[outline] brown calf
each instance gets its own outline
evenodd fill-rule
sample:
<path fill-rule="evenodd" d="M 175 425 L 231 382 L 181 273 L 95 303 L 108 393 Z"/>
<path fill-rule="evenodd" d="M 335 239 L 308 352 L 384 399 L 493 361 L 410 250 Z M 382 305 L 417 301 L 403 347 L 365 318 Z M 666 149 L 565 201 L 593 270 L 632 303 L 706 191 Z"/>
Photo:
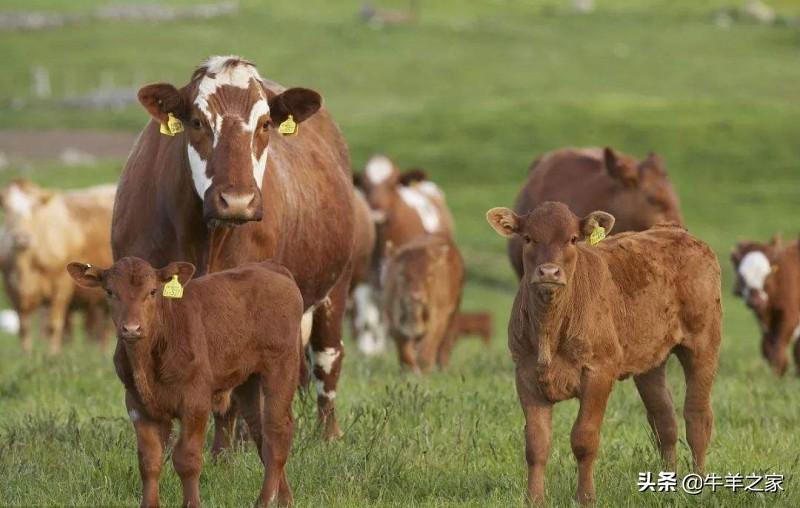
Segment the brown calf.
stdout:
<path fill-rule="evenodd" d="M 292 498 L 284 468 L 291 445 L 293 429 L 291 406 L 297 384 L 301 359 L 300 322 L 303 311 L 302 296 L 288 269 L 271 262 L 249 264 L 197 278 L 187 285 L 196 268 L 190 263 L 174 262 L 159 270 L 139 258 L 125 257 L 106 270 L 72 262 L 67 268 L 77 283 L 86 287 L 102 287 L 108 294 L 118 338 L 114 367 L 126 390 L 126 405 L 137 434 L 140 472 L 143 484 L 142 507 L 159 505 L 158 484 L 165 446 L 175 417 L 181 422 L 180 436 L 173 450 L 173 464 L 182 482 L 184 506 L 199 506 L 199 483 L 206 426 L 212 409 L 224 411 L 233 391 L 265 468 L 265 476 L 258 502 L 267 505 L 275 499 L 280 503 L 291 504 Z M 161 295 L 166 283 L 175 285 L 175 280 L 185 286 L 182 298 L 169 298 Z"/>
<path fill-rule="evenodd" d="M 487 345 L 491 342 L 493 322 L 492 315 L 488 312 L 468 312 L 470 313 L 461 312 L 455 317 L 454 324 L 454 334 L 458 337 L 473 335 L 480 337 L 483 343 Z"/>
<path fill-rule="evenodd" d="M 526 181 L 516 199 L 514 211 L 521 216 L 545 201 L 557 201 L 565 203 L 575 214 L 582 217 L 594 210 L 606 210 L 616 217 L 616 230 L 620 232 L 645 230 L 658 223 L 671 222 L 681 225 L 682 221 L 678 198 L 669 180 L 664 163 L 660 157 L 652 153 L 641 162 L 631 156 L 608 147 L 604 149 L 596 148 L 564 148 L 547 153 L 533 162 Z M 508 245 L 511 262 L 518 276 L 522 277 L 522 240 L 512 236 Z"/>
<path fill-rule="evenodd" d="M 32 347 L 32 319 L 37 309 L 44 305 L 49 305 L 47 324 L 51 353 L 60 353 L 65 326 L 68 322 L 70 308 L 86 311 L 87 332 L 96 340 L 105 343 L 109 323 L 106 303 L 102 291 L 77 288 L 64 267 L 70 259 L 81 258 L 94 263 L 107 265 L 111 263 L 110 228 L 115 186 L 103 185 L 78 190 L 58 192 L 42 188 L 26 180 L 19 179 L 12 182 L 0 190 L 0 203 L 5 214 L 1 269 L 3 273 L 5 290 L 19 316 L 20 323 L 19 334 L 23 350 L 30 351 Z"/>
<path fill-rule="evenodd" d="M 526 456 L 529 468 L 528 497 L 537 503 L 544 499 L 544 474 L 550 448 L 552 404 L 562 400 L 578 397 L 581 406 L 571 434 L 572 450 L 578 462 L 577 501 L 584 503 L 594 500 L 593 466 L 599 445 L 600 428 L 608 398 L 615 380 L 633 376 L 664 460 L 674 469 L 676 458 L 677 429 L 672 401 L 666 382 L 666 359 L 674 351 L 683 366 L 687 385 L 684 409 L 687 438 L 693 457 L 695 470 L 702 471 L 713 425 L 711 389 L 717 366 L 721 335 L 720 269 L 712 249 L 677 226 L 655 227 L 645 232 L 618 234 L 592 247 L 583 243 L 599 226 L 610 232 L 615 218 L 606 212 L 593 212 L 579 220 L 564 203 L 545 202 L 523 217 L 506 208 L 493 208 L 487 214 L 488 223 L 503 237 L 518 236 L 524 243 L 522 258 L 524 270 L 509 322 L 509 346 L 515 366 L 517 390 L 526 420 Z"/>
<path fill-rule="evenodd" d="M 800 242 L 795 241 L 785 245 L 776 237 L 770 243 L 738 242 L 730 255 L 736 274 L 734 294 L 742 298 L 755 315 L 762 332 L 761 347 L 763 355 L 778 376 L 785 374 L 788 366 L 787 350 L 790 344 L 800 336 Z M 800 372 L 800 341 L 796 341 L 794 348 L 795 362 Z"/>
<path fill-rule="evenodd" d="M 408 243 L 389 255 L 385 269 L 383 303 L 390 334 L 395 339 L 401 364 L 410 368 L 415 372 L 428 372 L 437 359 L 440 367 L 446 366 L 453 340 L 453 325 L 460 303 L 464 277 L 463 261 L 457 247 L 450 239 L 435 235 L 424 235 Z"/>

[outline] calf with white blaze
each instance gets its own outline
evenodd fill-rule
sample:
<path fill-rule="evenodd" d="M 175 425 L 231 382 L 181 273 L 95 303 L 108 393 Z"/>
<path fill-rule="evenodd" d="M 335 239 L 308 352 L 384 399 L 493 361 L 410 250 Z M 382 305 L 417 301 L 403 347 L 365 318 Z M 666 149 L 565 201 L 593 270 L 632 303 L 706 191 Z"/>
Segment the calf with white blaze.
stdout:
<path fill-rule="evenodd" d="M 180 436 L 172 451 L 172 461 L 183 486 L 183 506 L 200 506 L 199 487 L 205 431 L 211 409 L 224 410 L 233 395 L 244 417 L 265 469 L 264 479 L 257 504 L 265 507 L 275 500 L 281 504 L 292 504 L 292 494 L 286 477 L 285 466 L 291 446 L 293 430 L 292 400 L 297 387 L 301 355 L 300 322 L 303 311 L 303 298 L 291 274 L 285 267 L 271 262 L 251 263 L 190 280 L 196 269 L 191 263 L 175 262 L 157 270 L 140 258 L 124 257 L 106 270 L 81 263 L 70 263 L 69 274 L 82 286 L 103 289 L 108 295 L 119 340 L 114 360 L 117 374 L 124 386 L 126 406 L 136 431 L 140 474 L 142 479 L 142 506 L 159 506 L 158 485 L 164 452 L 174 419 L 181 421 Z"/>
<path fill-rule="evenodd" d="M 353 193 L 349 154 L 343 137 L 324 106 L 318 93 L 304 88 L 288 88 L 262 78 L 254 65 L 236 56 L 214 56 L 204 62 L 181 89 L 166 83 L 144 86 L 137 96 L 152 118 L 141 134 L 121 175 L 113 221 L 112 238 L 114 257 L 137 256 L 158 267 L 177 260 L 193 262 L 201 275 L 271 258 L 289 268 L 303 296 L 311 359 L 315 362 L 311 372 L 318 387 L 318 416 L 325 439 L 341 435 L 333 406 L 343 356 L 342 323 L 351 276 L 354 241 Z M 234 419 L 230 414 L 216 419 L 215 453 L 227 446 Z M 333 363 L 324 363 L 333 355 Z"/>
<path fill-rule="evenodd" d="M 545 469 L 550 450 L 552 405 L 561 400 L 579 398 L 580 408 L 571 433 L 572 450 L 578 463 L 577 501 L 590 504 L 595 498 L 593 469 L 599 446 L 600 429 L 608 398 L 616 380 L 632 376 L 647 411 L 648 419 L 668 470 L 675 470 L 677 429 L 673 405 L 666 381 L 666 360 L 674 352 L 683 366 L 686 382 L 684 410 L 687 441 L 691 449 L 695 471 L 702 472 L 713 425 L 711 390 L 717 367 L 721 336 L 720 268 L 715 255 L 710 248 L 678 226 L 656 226 L 646 231 L 612 236 L 593 247 L 583 242 L 590 237 L 595 241 L 614 226 L 614 216 L 595 210 L 579 220 L 564 203 L 545 202 L 522 216 L 507 208 L 493 208 L 486 214 L 489 223 L 502 237 L 517 237 L 523 242 L 522 257 L 523 272 L 508 326 L 509 347 L 514 363 L 517 390 L 525 418 L 526 458 L 528 465 L 528 498 L 535 502 L 543 502 Z"/>

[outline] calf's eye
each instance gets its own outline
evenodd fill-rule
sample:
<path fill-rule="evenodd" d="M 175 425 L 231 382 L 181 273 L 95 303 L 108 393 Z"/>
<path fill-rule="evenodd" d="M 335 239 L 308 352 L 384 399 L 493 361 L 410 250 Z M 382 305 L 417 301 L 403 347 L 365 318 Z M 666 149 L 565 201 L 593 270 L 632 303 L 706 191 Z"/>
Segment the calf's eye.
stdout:
<path fill-rule="evenodd" d="M 151 297 L 155 296 L 157 293 L 157 288 L 155 288 L 151 290 L 149 294 L 150 294 Z"/>
<path fill-rule="evenodd" d="M 573 236 L 570 240 L 570 243 L 574 245 L 575 244 L 577 243 L 577 236 Z"/>
<path fill-rule="evenodd" d="M 106 294 L 110 297 L 114 295 L 113 294 L 111 290 L 109 289 L 105 289 Z"/>

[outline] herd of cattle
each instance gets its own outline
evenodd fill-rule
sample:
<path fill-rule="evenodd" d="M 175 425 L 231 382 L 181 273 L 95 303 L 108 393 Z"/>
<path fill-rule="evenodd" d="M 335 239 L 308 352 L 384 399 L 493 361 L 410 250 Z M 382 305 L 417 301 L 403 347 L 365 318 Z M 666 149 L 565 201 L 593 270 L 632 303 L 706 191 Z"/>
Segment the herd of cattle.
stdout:
<path fill-rule="evenodd" d="M 322 436 L 327 439 L 341 436 L 334 405 L 343 356 L 342 324 L 348 313 L 357 347 L 366 354 L 379 354 L 393 338 L 401 365 L 418 374 L 445 367 L 458 336 L 474 334 L 489 342 L 493 322 L 489 313 L 460 311 L 466 269 L 454 237 L 454 224 L 441 189 L 420 169 L 401 171 L 387 156 L 372 156 L 361 173 L 352 174 L 346 142 L 314 90 L 284 87 L 261 77 L 253 64 L 236 57 L 210 57 L 181 89 L 163 82 L 141 88 L 138 99 L 152 117 L 134 145 L 118 184 L 65 192 L 44 189 L 26 180 L 14 180 L 0 191 L 4 219 L 0 258 L 6 292 L 19 318 L 19 334 L 24 351 L 32 348 L 33 319 L 38 311 L 53 354 L 72 333 L 76 312 L 90 337 L 103 344 L 116 333 L 115 368 L 125 388 L 125 403 L 137 437 L 144 507 L 159 505 L 158 482 L 173 419 L 182 424 L 171 458 L 182 483 L 185 506 L 198 506 L 202 449 L 209 413 L 215 415 L 213 454 L 228 448 L 238 416 L 243 417 L 266 471 L 258 503 L 292 503 L 285 471 L 293 434 L 292 399 L 297 388 L 314 381 Z M 544 500 L 544 472 L 550 449 L 552 404 L 577 397 L 581 406 L 570 438 L 579 469 L 577 500 L 594 500 L 593 466 L 606 402 L 615 380 L 633 377 L 664 460 L 674 468 L 678 428 L 665 374 L 666 357 L 675 352 L 686 375 L 685 427 L 696 470 L 702 470 L 713 424 L 710 397 L 721 341 L 720 267 L 711 249 L 685 231 L 678 201 L 661 158 L 652 154 L 642 160 L 608 149 L 561 149 L 541 156 L 532 165 L 513 209 L 493 208 L 486 215 L 491 228 L 508 239 L 509 258 L 520 282 L 508 326 L 509 347 L 515 364 L 517 390 L 525 417 L 529 499 Z M 786 348 L 800 334 L 800 246 L 775 239 L 770 243 L 740 242 L 732 252 L 737 292 L 753 310 L 763 330 L 762 352 L 779 375 L 787 369 Z"/>

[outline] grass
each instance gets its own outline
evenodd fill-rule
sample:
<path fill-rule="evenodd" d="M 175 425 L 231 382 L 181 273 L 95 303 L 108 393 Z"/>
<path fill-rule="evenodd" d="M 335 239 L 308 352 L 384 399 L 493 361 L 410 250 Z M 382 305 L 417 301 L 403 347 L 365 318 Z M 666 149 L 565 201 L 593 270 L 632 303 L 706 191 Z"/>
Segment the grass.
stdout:
<path fill-rule="evenodd" d="M 521 415 L 513 388 L 511 361 L 505 347 L 505 326 L 515 287 L 502 242 L 482 219 L 486 208 L 510 204 L 532 158 L 543 151 L 566 145 L 610 145 L 641 156 L 653 149 L 664 157 L 681 197 L 688 228 L 718 251 L 724 270 L 725 337 L 714 399 L 716 426 L 707 468 L 718 473 L 785 473 L 784 493 L 771 495 L 719 492 L 700 495 L 636 493 L 637 472 L 660 470 L 642 408 L 632 382 L 619 382 L 608 406 L 596 470 L 599 506 L 798 506 L 800 383 L 794 375 L 774 379 L 758 354 L 758 329 L 741 302 L 730 297 L 729 246 L 738 238 L 767 239 L 774 231 L 797 235 L 800 144 L 800 69 L 797 65 L 800 32 L 789 28 L 737 24 L 725 31 L 711 24 L 709 12 L 727 2 L 608 0 L 589 16 L 571 16 L 559 1 L 422 2 L 420 23 L 377 31 L 358 22 L 359 1 L 244 2 L 237 17 L 175 24 L 97 23 L 43 32 L 1 34 L 5 70 L 0 76 L 0 128 L 139 129 L 147 119 L 138 106 L 112 113 L 73 110 L 29 97 L 30 65 L 45 65 L 52 73 L 54 90 L 85 91 L 97 85 L 101 72 L 112 71 L 118 82 L 166 80 L 182 85 L 196 63 L 209 54 L 239 53 L 258 63 L 263 74 L 286 84 L 311 86 L 321 91 L 347 137 L 356 169 L 375 151 L 386 152 L 404 166 L 424 166 L 447 191 L 470 275 L 463 308 L 493 311 L 496 339 L 488 350 L 474 340 L 458 345 L 450 370 L 421 379 L 400 375 L 393 355 L 367 360 L 349 346 L 337 402 L 346 437 L 329 445 L 315 437 L 313 400 L 297 399 L 298 430 L 288 469 L 298 506 L 520 506 L 526 486 Z M 135 444 L 109 354 L 79 342 L 58 359 L 47 358 L 41 343 L 32 359 L 22 355 L 14 338 L 1 337 L 0 352 L 0 505 L 133 505 L 139 499 Z M 203 500 L 210 506 L 241 506 L 253 502 L 262 473 L 251 446 L 215 464 L 208 460 L 201 479 Z M 552 506 L 569 506 L 576 475 L 568 437 L 578 404 L 566 401 L 555 408 L 553 449 L 547 475 L 548 495 Z M 104 161 L 83 169 L 46 164 L 26 169 L 23 174 L 52 187 L 73 187 L 117 179 L 122 161 Z M 168 464 L 162 479 L 162 500 L 169 505 L 180 503 L 178 479 Z M 668 368 L 677 410 L 682 411 L 683 381 L 675 360 Z M 10 8 L 64 9 L 62 2 L 13 2 Z M 681 438 L 679 473 L 688 473 L 689 450 Z M 797 14 L 796 3 L 775 2 L 781 12 Z M 23 171 L 15 167 L 0 174 L 4 182 Z M 73 8 L 90 8 L 99 2 L 84 0 Z M 13 98 L 23 98 L 25 109 L 12 108 Z"/>

